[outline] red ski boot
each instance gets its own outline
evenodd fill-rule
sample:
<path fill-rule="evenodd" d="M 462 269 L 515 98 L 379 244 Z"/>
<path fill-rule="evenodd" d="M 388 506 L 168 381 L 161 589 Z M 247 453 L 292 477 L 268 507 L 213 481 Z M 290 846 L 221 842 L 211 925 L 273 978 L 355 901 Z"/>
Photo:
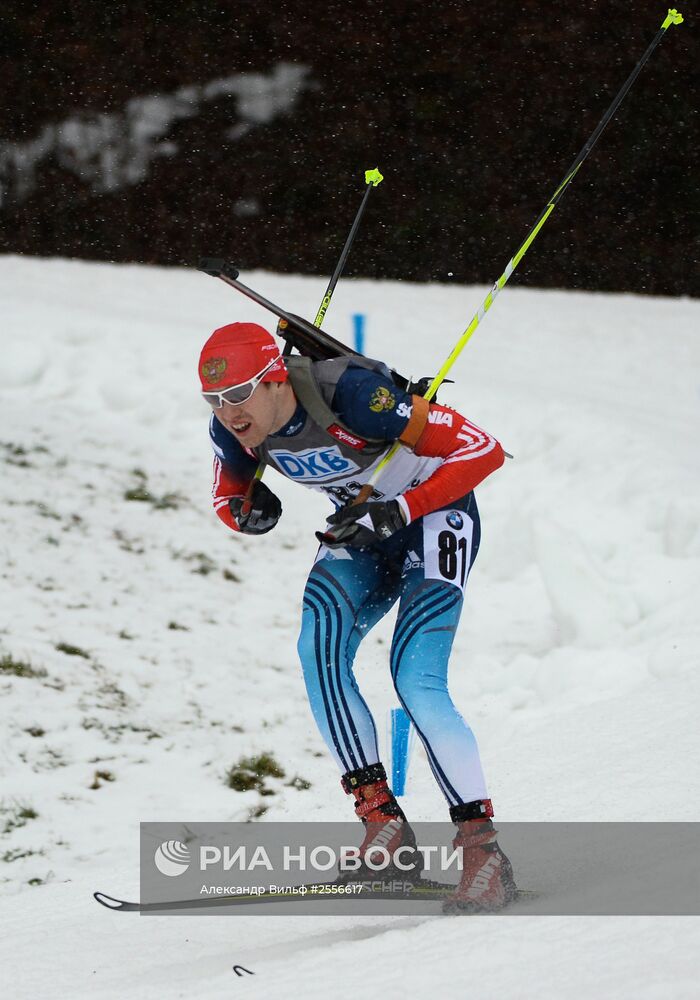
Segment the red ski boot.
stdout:
<path fill-rule="evenodd" d="M 346 793 L 355 796 L 355 813 L 367 827 L 360 850 L 361 867 L 355 870 L 342 870 L 341 878 L 351 881 L 361 881 L 367 879 L 415 880 L 419 877 L 422 866 L 420 856 L 416 850 L 415 836 L 402 810 L 387 783 L 387 775 L 382 764 L 378 763 L 345 774 L 340 782 Z M 383 867 L 369 867 L 366 862 L 369 858 L 375 866 L 385 865 L 386 855 L 378 848 L 384 848 L 388 853 L 390 861 Z M 399 848 L 404 848 L 396 859 L 402 867 L 392 861 Z"/>
<path fill-rule="evenodd" d="M 463 848 L 462 877 L 456 892 L 445 900 L 443 907 L 444 913 L 475 912 L 493 912 L 503 909 L 516 898 L 517 891 L 510 862 L 499 846 L 496 839 L 497 831 L 490 820 L 493 812 L 490 800 L 481 800 L 454 807 L 450 810 L 453 821 L 457 823 L 458 832 L 453 842 L 455 848 Z"/>

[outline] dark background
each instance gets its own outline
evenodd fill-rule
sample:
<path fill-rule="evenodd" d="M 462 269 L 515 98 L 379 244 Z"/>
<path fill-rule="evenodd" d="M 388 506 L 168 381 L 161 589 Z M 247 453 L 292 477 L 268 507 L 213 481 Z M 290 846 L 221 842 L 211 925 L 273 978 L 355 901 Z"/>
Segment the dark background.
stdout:
<path fill-rule="evenodd" d="M 269 73 L 282 60 L 310 65 L 314 89 L 306 88 L 294 109 L 232 141 L 223 134 L 237 119 L 235 97 L 207 102 L 198 116 L 174 123 L 168 135 L 179 155 L 153 160 L 145 181 L 97 195 L 86 181 L 50 158 L 42 163 L 33 193 L 23 198 L 6 182 L 0 212 L 2 251 L 164 264 L 193 264 L 201 254 L 229 256 L 239 267 L 330 274 L 364 190 L 364 168 L 379 166 L 386 178 L 372 198 L 346 273 L 374 277 L 492 283 L 499 276 L 663 20 L 666 4 L 591 2 L 412 3 L 395 0 L 285 4 L 268 0 L 122 3 L 5 1 L 0 14 L 0 81 L 5 98 L 0 142 L 28 142 L 45 126 L 72 117 L 122 111 L 128 99 L 243 72 Z M 671 28 L 517 272 L 520 285 L 700 295 L 698 151 L 698 26 L 690 5 L 680 4 L 687 21 Z M 237 201 L 257 198 L 260 214 L 243 219 L 232 210 Z"/>

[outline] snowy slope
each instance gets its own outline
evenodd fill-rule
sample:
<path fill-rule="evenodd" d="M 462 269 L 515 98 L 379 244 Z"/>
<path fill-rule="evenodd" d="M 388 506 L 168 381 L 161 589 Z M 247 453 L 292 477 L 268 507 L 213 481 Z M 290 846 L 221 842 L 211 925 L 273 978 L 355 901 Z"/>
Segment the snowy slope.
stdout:
<path fill-rule="evenodd" d="M 325 511 L 324 501 L 268 473 L 286 508 L 277 531 L 257 540 L 229 536 L 211 512 L 207 410 L 197 397 L 196 357 L 209 330 L 233 319 L 269 320 L 263 312 L 220 283 L 197 272 L 0 257 L 3 314 L 0 377 L 0 691 L 1 697 L 0 914 L 13 933 L 0 941 L 16 997 L 53 996 L 224 997 L 240 986 L 249 995 L 328 995 L 328 977 L 342 975 L 337 996 L 356 996 L 367 964 L 373 969 L 370 995 L 466 995 L 477 982 L 480 996 L 692 996 L 698 976 L 695 918 L 504 918 L 437 922 L 423 918 L 138 918 L 98 911 L 89 894 L 94 887 L 131 897 L 137 894 L 139 820 L 243 820 L 264 804 L 264 819 L 348 819 L 350 809 L 310 718 L 295 652 L 300 596 Z M 700 503 L 696 455 L 700 305 L 697 301 L 535 291 L 507 289 L 469 345 L 442 397 L 494 433 L 516 457 L 479 490 L 484 536 L 452 662 L 452 692 L 479 739 L 497 815 L 501 820 L 697 819 L 699 655 Z M 346 281 L 339 286 L 325 326 L 348 340 L 352 311 L 367 313 L 367 350 L 414 376 L 433 373 L 477 308 L 487 289 Z M 359 682 L 381 721 L 391 700 L 386 657 L 391 621 L 369 635 L 358 661 Z M 287 772 L 268 797 L 227 788 L 224 773 L 242 755 L 271 751 Z M 315 314 L 324 281 L 251 272 L 243 279 L 300 314 Z M 446 812 L 421 752 L 416 752 L 404 807 L 415 820 L 442 819 Z M 245 984 L 230 970 L 235 961 L 255 970 Z M 312 783 L 308 791 L 287 784 L 295 776 Z"/>

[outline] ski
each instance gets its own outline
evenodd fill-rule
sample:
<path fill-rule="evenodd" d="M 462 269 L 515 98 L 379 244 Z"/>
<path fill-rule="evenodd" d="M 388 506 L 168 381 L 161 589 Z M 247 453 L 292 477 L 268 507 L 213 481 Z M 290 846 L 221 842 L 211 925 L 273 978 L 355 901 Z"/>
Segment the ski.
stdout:
<path fill-rule="evenodd" d="M 342 883 L 336 882 L 307 883 L 294 887 L 294 892 L 282 890 L 251 895 L 207 897 L 174 901 L 150 902 L 125 901 L 100 892 L 93 892 L 94 899 L 108 909 L 121 912 L 156 912 L 203 909 L 217 907 L 255 905 L 277 902 L 302 902 L 310 898 L 314 900 L 365 899 L 388 901 L 401 901 L 414 900 L 435 901 L 446 900 L 456 889 L 456 885 L 425 879 L 416 881 L 372 882 Z M 535 898 L 538 894 L 531 890 L 518 889 L 514 902 Z"/>

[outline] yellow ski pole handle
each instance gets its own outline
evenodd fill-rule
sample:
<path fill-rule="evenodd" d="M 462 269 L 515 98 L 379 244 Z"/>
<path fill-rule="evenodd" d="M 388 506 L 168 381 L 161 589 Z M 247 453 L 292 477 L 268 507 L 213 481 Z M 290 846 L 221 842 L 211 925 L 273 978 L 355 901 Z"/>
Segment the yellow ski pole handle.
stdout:
<path fill-rule="evenodd" d="M 654 39 L 625 82 L 591 136 L 575 159 L 564 178 L 552 195 L 537 221 L 516 253 L 508 263 L 503 273 L 494 284 L 424 395 L 427 400 L 431 400 L 453 366 L 480 323 L 528 250 L 578 171 L 634 82 L 648 59 L 665 34 L 669 26 L 683 23 L 683 16 L 675 9 L 669 9 L 667 16 Z M 353 503 L 363 503 L 371 496 L 374 486 L 384 469 L 400 449 L 398 440 L 379 463 L 369 482 L 363 487 Z"/>
<path fill-rule="evenodd" d="M 683 16 L 675 9 L 669 9 L 668 14 L 662 25 L 662 29 L 667 29 L 672 24 L 679 24 L 683 22 Z"/>

